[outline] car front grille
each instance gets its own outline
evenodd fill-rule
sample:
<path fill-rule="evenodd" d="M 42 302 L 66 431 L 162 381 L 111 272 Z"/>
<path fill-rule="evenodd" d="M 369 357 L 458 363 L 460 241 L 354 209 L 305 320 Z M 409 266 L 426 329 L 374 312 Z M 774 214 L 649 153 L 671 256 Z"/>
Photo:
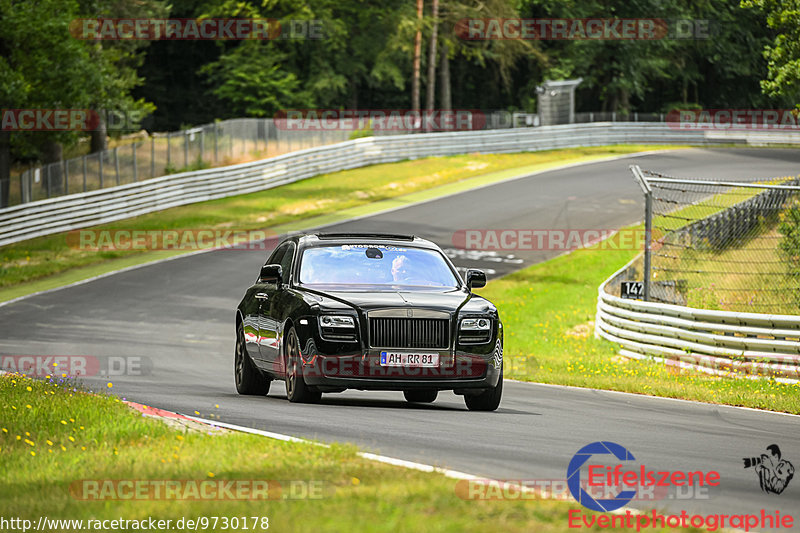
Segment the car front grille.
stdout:
<path fill-rule="evenodd" d="M 432 318 L 382 318 L 370 318 L 369 322 L 370 336 L 370 346 L 377 348 L 412 348 L 435 349 L 447 349 L 449 345 L 449 320 Z"/>

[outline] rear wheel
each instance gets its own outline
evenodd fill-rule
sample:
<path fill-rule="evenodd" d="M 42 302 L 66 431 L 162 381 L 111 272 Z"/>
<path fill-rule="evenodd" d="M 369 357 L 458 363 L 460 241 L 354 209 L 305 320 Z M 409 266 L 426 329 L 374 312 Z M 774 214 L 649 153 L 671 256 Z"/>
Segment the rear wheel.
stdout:
<path fill-rule="evenodd" d="M 286 335 L 285 351 L 286 365 L 286 377 L 285 381 L 287 398 L 291 403 L 317 403 L 321 398 L 321 393 L 312 389 L 306 384 L 302 374 L 302 365 L 299 341 L 294 328 L 290 328 Z"/>
<path fill-rule="evenodd" d="M 438 395 L 438 390 L 409 390 L 403 392 L 405 397 L 406 401 L 414 403 L 431 403 L 435 401 Z"/>
<path fill-rule="evenodd" d="M 244 395 L 266 395 L 269 391 L 271 379 L 264 377 L 262 373 L 257 369 L 246 351 L 244 332 L 242 325 L 240 323 L 237 328 L 234 364 L 234 373 L 236 388 L 238 393 Z"/>
<path fill-rule="evenodd" d="M 497 385 L 495 387 L 477 395 L 468 395 L 464 397 L 467 408 L 472 411 L 495 411 L 499 406 L 502 397 L 503 381 L 503 370 L 501 366 L 501 371 Z"/>

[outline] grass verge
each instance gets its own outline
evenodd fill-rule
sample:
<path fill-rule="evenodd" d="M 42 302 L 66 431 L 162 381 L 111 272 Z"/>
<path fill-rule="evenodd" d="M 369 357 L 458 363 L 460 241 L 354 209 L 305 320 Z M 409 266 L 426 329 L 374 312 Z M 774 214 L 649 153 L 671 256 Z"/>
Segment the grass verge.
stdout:
<path fill-rule="evenodd" d="M 506 377 L 521 380 L 629 392 L 778 411 L 800 414 L 800 384 L 788 385 L 769 380 L 736 379 L 711 376 L 694 371 L 673 369 L 654 362 L 627 359 L 617 355 L 618 345 L 594 337 L 594 321 L 597 302 L 597 288 L 607 278 L 637 254 L 636 250 L 622 250 L 611 247 L 596 247 L 592 249 L 582 249 L 527 268 L 495 281 L 477 292 L 493 301 L 499 308 L 506 332 L 505 343 Z"/>
<path fill-rule="evenodd" d="M 33 380 L 9 374 L 0 376 L 0 406 L 4 415 L 0 431 L 0 506 L 4 518 L 19 517 L 32 520 L 34 525 L 42 515 L 51 519 L 170 519 L 210 517 L 247 517 L 247 529 L 263 531 L 262 523 L 253 529 L 251 517 L 269 517 L 269 531 L 453 531 L 565 531 L 569 509 L 580 507 L 575 503 L 540 500 L 492 501 L 463 499 L 456 494 L 456 481 L 437 474 L 420 472 L 369 461 L 358 456 L 355 447 L 342 445 L 327 447 L 285 442 L 239 433 L 212 434 L 178 431 L 156 420 L 141 417 L 116 398 L 85 393 L 73 385 L 52 380 Z M 183 480 L 187 482 L 268 480 L 281 482 L 281 495 L 303 496 L 303 490 L 286 491 L 286 487 L 312 487 L 319 499 L 217 500 L 144 499 L 99 501 L 79 499 L 87 485 L 82 480 Z M 584 517 L 601 516 L 585 509 Z"/>
<path fill-rule="evenodd" d="M 649 150 L 675 148 L 638 145 L 621 145 L 507 154 L 472 154 L 430 158 L 367 167 L 323 175 L 265 191 L 174 208 L 93 228 L 99 230 L 177 230 L 202 229 L 247 231 L 268 228 L 277 233 L 333 222 L 471 188 L 562 165 Z M 45 290 L 111 271 L 194 250 L 155 250 L 142 249 L 133 251 L 81 249 L 68 242 L 66 232 L 29 240 L 0 248 L 0 302 L 38 291 Z"/>

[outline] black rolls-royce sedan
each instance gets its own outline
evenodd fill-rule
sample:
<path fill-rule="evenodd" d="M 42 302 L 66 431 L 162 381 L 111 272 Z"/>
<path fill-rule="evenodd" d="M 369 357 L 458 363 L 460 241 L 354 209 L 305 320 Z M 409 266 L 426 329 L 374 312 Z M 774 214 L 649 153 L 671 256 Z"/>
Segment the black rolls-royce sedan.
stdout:
<path fill-rule="evenodd" d="M 318 402 L 322 393 L 340 392 L 349 389 L 402 391 L 409 402 L 434 402 L 440 390 L 452 390 L 463 397 L 469 410 L 492 411 L 499 407 L 503 385 L 503 327 L 495 305 L 471 291 L 487 283 L 483 271 L 470 269 L 463 280 L 449 259 L 435 243 L 412 236 L 381 234 L 315 234 L 290 237 L 278 244 L 236 310 L 235 383 L 239 394 L 265 395 L 273 380 L 284 380 L 289 402 Z"/>

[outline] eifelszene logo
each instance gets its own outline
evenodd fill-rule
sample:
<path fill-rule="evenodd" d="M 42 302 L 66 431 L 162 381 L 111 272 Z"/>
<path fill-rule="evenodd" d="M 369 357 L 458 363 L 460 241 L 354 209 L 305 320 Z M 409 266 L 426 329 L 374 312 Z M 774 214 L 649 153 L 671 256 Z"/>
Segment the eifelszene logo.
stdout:
<path fill-rule="evenodd" d="M 776 444 L 771 444 L 765 448 L 770 453 L 755 457 L 743 458 L 744 468 L 753 468 L 759 479 L 761 490 L 767 493 L 780 494 L 784 491 L 793 477 L 794 473 L 794 468 L 791 462 L 783 459 L 779 446 Z"/>
<path fill-rule="evenodd" d="M 619 444 L 607 441 L 597 441 L 589 444 L 580 449 L 572 458 L 567 468 L 567 484 L 571 494 L 580 504 L 589 509 L 601 512 L 613 511 L 627 505 L 636 495 L 639 490 L 655 487 L 680 487 L 688 489 L 695 487 L 718 486 L 720 482 L 720 474 L 716 471 L 659 471 L 648 469 L 644 464 L 634 465 L 636 460 L 632 453 Z M 628 463 L 628 465 L 619 464 L 608 466 L 600 463 L 609 459 L 592 457 L 610 454 L 621 463 Z M 581 473 L 584 466 L 587 477 L 586 483 L 582 484 Z"/>
<path fill-rule="evenodd" d="M 636 490 L 628 490 L 622 491 L 612 498 L 608 499 L 595 499 L 585 490 L 581 486 L 581 468 L 594 454 L 611 454 L 621 461 L 635 461 L 635 457 L 626 449 L 620 445 L 612 442 L 594 442 L 583 447 L 574 455 L 568 466 L 567 475 L 568 488 L 573 497 L 582 505 L 592 510 L 601 512 L 615 510 L 629 503 L 636 494 Z"/>

